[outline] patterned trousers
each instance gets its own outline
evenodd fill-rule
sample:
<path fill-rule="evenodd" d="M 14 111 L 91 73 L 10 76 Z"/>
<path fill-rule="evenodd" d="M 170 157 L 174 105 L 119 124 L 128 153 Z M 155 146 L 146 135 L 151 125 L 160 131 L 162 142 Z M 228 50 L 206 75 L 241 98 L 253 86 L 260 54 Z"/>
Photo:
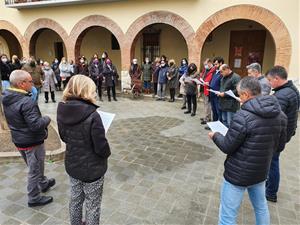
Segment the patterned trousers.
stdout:
<path fill-rule="evenodd" d="M 102 198 L 104 180 L 104 176 L 98 180 L 94 182 L 90 183 L 86 183 L 74 178 L 70 177 L 71 191 L 70 202 L 69 204 L 70 222 L 71 225 L 81 225 L 83 220 L 82 218 L 83 210 L 83 204 L 85 200 L 85 207 L 86 217 L 85 219 L 86 225 L 99 225 L 100 221 L 100 209 Z"/>

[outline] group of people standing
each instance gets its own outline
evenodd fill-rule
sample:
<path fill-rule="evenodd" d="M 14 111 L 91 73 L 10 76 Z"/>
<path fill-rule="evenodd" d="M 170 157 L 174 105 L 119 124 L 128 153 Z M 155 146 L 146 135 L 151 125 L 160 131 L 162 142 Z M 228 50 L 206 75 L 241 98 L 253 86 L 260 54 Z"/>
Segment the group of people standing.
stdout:
<path fill-rule="evenodd" d="M 18 57 L 14 55 L 10 61 L 4 53 L 0 57 L 0 66 L 2 91 L 10 87 L 9 76 L 14 70 L 21 69 L 30 73 L 33 79 L 33 86 L 31 92 L 32 98 L 37 101 L 40 93 L 43 89 L 45 96 L 45 103 L 48 103 L 49 99 L 49 92 L 51 95 L 51 100 L 55 103 L 55 91 L 62 91 L 66 86 L 71 77 L 78 74 L 85 75 L 89 77 L 95 82 L 100 101 L 103 101 L 102 92 L 103 87 L 105 87 L 107 91 L 108 101 L 111 101 L 111 95 L 114 101 L 117 101 L 116 94 L 116 87 L 119 76 L 116 68 L 112 63 L 112 62 L 105 51 L 100 59 L 96 53 L 88 63 L 87 59 L 83 56 L 79 56 L 77 64 L 70 60 L 69 63 L 64 56 L 60 61 L 56 58 L 53 61 L 51 65 L 47 62 L 39 59 L 37 60 L 33 57 L 18 59 Z"/>

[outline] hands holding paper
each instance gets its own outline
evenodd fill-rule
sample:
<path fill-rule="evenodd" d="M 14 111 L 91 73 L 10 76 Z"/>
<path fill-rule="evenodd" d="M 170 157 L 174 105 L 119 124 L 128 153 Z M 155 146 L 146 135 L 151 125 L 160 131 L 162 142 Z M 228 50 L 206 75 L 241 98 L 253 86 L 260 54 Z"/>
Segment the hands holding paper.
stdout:
<path fill-rule="evenodd" d="M 208 135 L 210 139 L 213 139 L 214 134 L 216 133 L 214 132 L 209 132 Z"/>

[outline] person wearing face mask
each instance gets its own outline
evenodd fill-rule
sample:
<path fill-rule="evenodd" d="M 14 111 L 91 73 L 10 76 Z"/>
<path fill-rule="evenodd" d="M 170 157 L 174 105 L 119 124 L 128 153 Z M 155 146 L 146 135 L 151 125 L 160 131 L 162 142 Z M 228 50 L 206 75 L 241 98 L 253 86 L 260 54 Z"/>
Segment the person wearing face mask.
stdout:
<path fill-rule="evenodd" d="M 205 124 L 210 121 L 211 121 L 211 106 L 210 102 L 209 93 L 210 82 L 212 78 L 214 71 L 215 73 L 216 68 L 214 67 L 211 59 L 207 58 L 204 62 L 203 64 L 204 66 L 202 73 L 202 80 L 203 78 L 205 85 L 203 86 L 203 90 L 204 108 L 204 114 L 205 112 L 204 118 L 201 118 L 201 124 Z"/>
<path fill-rule="evenodd" d="M 10 87 L 9 77 L 11 72 L 11 69 L 9 65 L 7 55 L 3 54 L 0 57 L 0 69 L 1 79 L 2 91 Z"/>
<path fill-rule="evenodd" d="M 167 73 L 168 83 L 170 94 L 170 98 L 169 102 L 175 102 L 175 95 L 176 87 L 178 86 L 177 81 L 178 83 L 178 68 L 176 66 L 174 58 L 169 61 L 169 68 Z"/>
<path fill-rule="evenodd" d="M 151 81 L 152 67 L 151 63 L 148 57 L 146 57 L 145 60 L 144 64 L 142 66 L 142 70 L 144 85 L 144 89 L 146 94 L 150 94 L 151 85 Z"/>
<path fill-rule="evenodd" d="M 45 96 L 45 103 L 48 103 L 49 97 L 49 91 L 51 94 L 51 98 L 53 103 L 57 102 L 55 100 L 55 87 L 57 83 L 56 77 L 54 72 L 51 67 L 50 67 L 48 62 L 44 62 L 44 69 L 43 84 L 43 88 Z"/>
<path fill-rule="evenodd" d="M 160 69 L 158 75 L 158 98 L 155 100 L 160 101 L 160 100 L 165 101 L 165 94 L 167 82 L 167 78 L 168 66 L 166 62 L 165 61 L 161 61 L 160 64 Z"/>
<path fill-rule="evenodd" d="M 160 68 L 160 60 L 157 56 L 153 64 L 152 65 L 152 72 L 153 70 L 152 75 L 153 93 L 152 97 L 154 98 L 157 94 L 158 77 L 158 75 Z"/>
<path fill-rule="evenodd" d="M 110 59 L 106 59 L 103 69 L 103 74 L 105 78 L 105 82 L 107 90 L 108 101 L 110 102 L 111 100 L 111 90 L 112 92 L 113 100 L 116 101 L 117 101 L 116 96 L 116 92 L 115 88 L 119 75 L 118 75 L 116 67 L 113 65 L 111 60 Z"/>
<path fill-rule="evenodd" d="M 11 69 L 11 73 L 12 72 L 15 70 L 20 70 L 22 67 L 21 63 L 17 55 L 13 55 L 12 57 L 12 61 L 10 65 Z"/>
<path fill-rule="evenodd" d="M 57 91 L 61 91 L 62 90 L 61 87 L 61 82 L 62 82 L 61 80 L 59 66 L 59 60 L 56 58 L 55 58 L 51 66 L 51 67 L 55 74 L 57 80 L 56 89 Z"/>
<path fill-rule="evenodd" d="M 103 73 L 103 67 L 101 66 L 98 58 L 94 58 L 90 67 L 89 73 L 90 71 L 90 76 L 94 82 L 97 88 L 97 90 L 100 101 L 103 101 L 102 96 L 102 91 Z"/>
<path fill-rule="evenodd" d="M 87 63 L 86 62 L 86 58 L 83 56 L 82 55 L 79 59 L 77 64 L 76 64 L 74 73 L 77 74 L 79 74 L 89 76 L 89 72 Z"/>
<path fill-rule="evenodd" d="M 39 93 L 41 92 L 42 82 L 43 71 L 41 67 L 42 66 L 37 65 L 37 64 L 33 56 L 29 58 L 28 63 L 25 64 L 22 68 L 22 70 L 24 70 L 28 72 L 32 77 L 33 81 L 32 93 L 32 99 L 36 101 L 38 101 Z"/>
<path fill-rule="evenodd" d="M 195 116 L 196 115 L 197 105 L 197 96 L 196 98 L 197 90 L 197 85 L 195 81 L 192 80 L 198 78 L 197 70 L 197 66 L 193 63 L 192 63 L 188 66 L 188 70 L 186 76 L 183 80 L 185 85 L 185 89 L 187 100 L 188 110 L 183 113 L 186 114 L 187 114 L 191 113 L 191 116 Z"/>
<path fill-rule="evenodd" d="M 140 95 L 142 92 L 142 87 L 141 80 L 142 70 L 140 66 L 138 65 L 138 61 L 137 59 L 133 59 L 129 70 L 129 74 L 131 78 L 131 83 L 133 90 L 134 97 L 135 96 L 140 96 Z"/>
<path fill-rule="evenodd" d="M 186 58 L 184 58 L 181 60 L 181 64 L 178 71 L 179 73 L 178 80 L 180 80 L 180 79 L 183 75 L 187 73 L 188 67 L 188 62 Z M 179 92 L 180 92 L 178 96 L 179 97 L 183 97 L 184 93 L 181 92 L 184 92 L 184 87 L 181 88 L 182 83 L 180 82 L 178 82 L 179 88 Z M 184 106 L 185 107 L 184 110 L 186 108 L 185 104 L 186 105 L 185 103 Z"/>
<path fill-rule="evenodd" d="M 61 78 L 63 85 L 64 90 L 71 76 L 70 66 L 68 62 L 65 57 L 63 57 L 60 64 L 59 63 L 60 77 Z"/>

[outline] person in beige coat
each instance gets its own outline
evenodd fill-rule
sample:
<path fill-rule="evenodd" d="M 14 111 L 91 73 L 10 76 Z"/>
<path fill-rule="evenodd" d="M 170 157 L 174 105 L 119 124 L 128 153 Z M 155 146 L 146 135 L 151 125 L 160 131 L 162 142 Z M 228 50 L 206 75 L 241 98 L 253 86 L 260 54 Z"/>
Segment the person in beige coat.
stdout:
<path fill-rule="evenodd" d="M 57 80 L 54 72 L 50 66 L 48 62 L 44 62 L 44 67 L 43 72 L 44 70 L 43 83 L 43 88 L 45 95 L 45 103 L 48 103 L 49 97 L 49 93 L 50 91 L 51 95 L 52 102 L 56 102 L 55 99 L 55 85 L 57 84 Z"/>

